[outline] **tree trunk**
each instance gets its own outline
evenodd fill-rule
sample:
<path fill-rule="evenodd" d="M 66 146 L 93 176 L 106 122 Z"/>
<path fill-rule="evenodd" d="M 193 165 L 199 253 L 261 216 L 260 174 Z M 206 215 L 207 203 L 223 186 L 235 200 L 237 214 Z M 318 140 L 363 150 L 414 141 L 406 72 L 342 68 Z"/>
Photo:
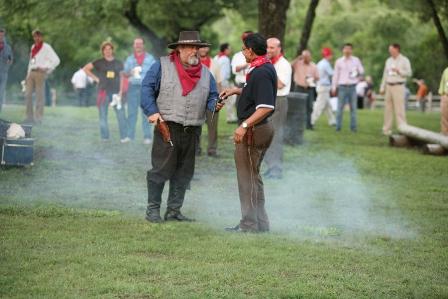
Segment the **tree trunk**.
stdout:
<path fill-rule="evenodd" d="M 443 46 L 446 58 L 448 59 L 448 40 L 441 22 L 437 12 L 436 7 L 433 0 L 427 0 L 427 2 L 431 10 L 431 12 L 432 18 L 439 35 L 440 40 Z"/>
<path fill-rule="evenodd" d="M 258 24 L 259 31 L 263 36 L 267 38 L 274 37 L 278 38 L 283 44 L 285 32 L 287 15 L 286 14 L 289 7 L 290 0 L 258 0 L 259 15 Z"/>
<path fill-rule="evenodd" d="M 297 50 L 297 56 L 301 54 L 303 50 L 307 49 L 309 39 L 311 34 L 313 24 L 315 17 L 316 9 L 318 5 L 319 1 L 320 0 L 310 0 L 310 2 L 307 13 L 299 44 Z"/>
<path fill-rule="evenodd" d="M 139 0 L 131 0 L 129 9 L 124 12 L 124 16 L 128 19 L 129 23 L 135 28 L 144 36 L 148 38 L 152 45 L 152 54 L 157 57 L 162 56 L 166 54 L 167 47 L 167 43 L 165 39 L 158 37 L 156 33 L 143 23 L 137 13 L 137 6 Z"/>

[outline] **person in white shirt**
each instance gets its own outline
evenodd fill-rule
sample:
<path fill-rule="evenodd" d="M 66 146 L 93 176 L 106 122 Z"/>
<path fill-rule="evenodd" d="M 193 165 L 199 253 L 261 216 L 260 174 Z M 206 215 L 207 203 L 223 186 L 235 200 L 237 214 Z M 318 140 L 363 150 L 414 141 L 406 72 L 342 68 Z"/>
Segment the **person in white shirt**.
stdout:
<path fill-rule="evenodd" d="M 316 101 L 314 104 L 313 110 L 311 118 L 311 123 L 313 127 L 314 127 L 321 114 L 324 112 L 326 113 L 329 125 L 332 126 L 336 125 L 335 117 L 331 106 L 330 101 L 331 82 L 334 71 L 331 65 L 331 61 L 333 56 L 331 48 L 322 48 L 322 59 L 317 63 L 317 67 L 319 74 L 319 78 L 316 89 L 317 95 Z"/>
<path fill-rule="evenodd" d="M 243 87 L 246 82 L 246 75 L 249 68 L 249 63 L 247 63 L 246 59 L 243 54 L 241 50 L 233 55 L 231 62 L 231 66 L 232 72 L 235 76 L 235 85 L 239 88 L 243 88 Z M 243 41 L 249 35 L 254 33 L 251 31 L 246 31 L 242 34 L 241 39 Z M 239 96 L 240 95 L 231 97 L 235 97 L 233 100 L 235 104 L 234 105 L 238 102 Z"/>
<path fill-rule="evenodd" d="M 31 32 L 35 43 L 31 46 L 30 60 L 28 66 L 28 70 L 26 80 L 26 118 L 25 122 L 32 123 L 41 123 L 43 117 L 44 105 L 45 80 L 49 74 L 53 72 L 60 62 L 59 58 L 51 46 L 43 41 L 43 33 L 37 29 Z M 36 94 L 36 109 L 35 114 L 33 105 L 32 96 L 34 90 Z"/>
<path fill-rule="evenodd" d="M 220 52 L 214 57 L 214 61 L 219 65 L 220 70 L 221 84 L 221 88 L 220 92 L 224 89 L 231 87 L 231 81 L 230 83 L 231 73 L 231 62 L 229 56 L 231 52 L 230 47 L 228 43 L 220 44 Z M 231 95 L 226 101 L 226 118 L 228 123 L 233 123 L 237 120 L 235 108 L 236 97 Z"/>
<path fill-rule="evenodd" d="M 282 177 L 283 149 L 283 139 L 288 107 L 287 98 L 290 92 L 292 72 L 292 68 L 289 62 L 283 57 L 281 43 L 279 39 L 275 38 L 269 38 L 267 41 L 267 56 L 271 61 L 276 71 L 277 77 L 277 93 L 275 110 L 271 118 L 274 130 L 274 136 L 272 142 L 265 155 L 265 159 L 264 160 L 267 166 L 267 170 L 263 175 L 268 178 L 278 179 Z"/>
<path fill-rule="evenodd" d="M 88 76 L 87 75 L 84 71 L 82 67 L 77 71 L 76 71 L 72 77 L 71 82 L 75 91 L 76 91 L 77 97 L 79 104 L 80 107 L 84 106 L 86 107 L 88 106 L 88 102 L 87 89 L 88 85 L 93 83 L 93 79 Z"/>
<path fill-rule="evenodd" d="M 413 75 L 410 62 L 408 58 L 401 54 L 399 44 L 391 44 L 389 47 L 389 52 L 390 56 L 386 61 L 385 65 L 380 89 L 380 93 L 385 95 L 384 121 L 383 128 L 383 134 L 388 135 L 392 134 L 393 112 L 395 112 L 396 123 L 397 127 L 407 123 L 405 112 L 405 87 L 407 78 Z"/>

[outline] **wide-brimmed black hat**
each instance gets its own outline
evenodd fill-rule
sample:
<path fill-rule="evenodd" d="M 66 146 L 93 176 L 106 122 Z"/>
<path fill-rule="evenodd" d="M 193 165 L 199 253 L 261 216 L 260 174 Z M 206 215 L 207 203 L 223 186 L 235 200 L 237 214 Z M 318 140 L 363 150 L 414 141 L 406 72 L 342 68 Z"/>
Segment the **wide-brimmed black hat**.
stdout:
<path fill-rule="evenodd" d="M 199 33 L 198 31 L 181 31 L 179 34 L 179 38 L 177 42 L 168 44 L 168 48 L 174 49 L 179 45 L 191 45 L 201 47 L 208 47 L 212 44 L 210 44 L 200 40 Z"/>

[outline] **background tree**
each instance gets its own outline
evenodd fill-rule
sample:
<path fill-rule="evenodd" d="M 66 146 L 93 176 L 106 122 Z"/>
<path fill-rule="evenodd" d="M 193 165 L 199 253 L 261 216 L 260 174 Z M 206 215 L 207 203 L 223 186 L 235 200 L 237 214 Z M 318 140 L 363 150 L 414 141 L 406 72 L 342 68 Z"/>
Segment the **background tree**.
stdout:
<path fill-rule="evenodd" d="M 433 22 L 438 34 L 439 38 L 444 50 L 444 55 L 448 60 L 448 38 L 445 30 L 443 24 L 444 21 L 448 21 L 448 0 L 403 0 L 401 1 L 385 0 L 382 1 L 391 7 L 401 9 L 399 8 L 405 9 L 409 11 L 414 12 L 419 16 L 422 21 L 427 22 L 430 20 Z"/>
<path fill-rule="evenodd" d="M 283 44 L 284 40 L 287 18 L 286 13 L 289 7 L 290 0 L 258 0 L 258 9 L 259 13 L 258 20 L 258 24 L 259 32 L 264 36 L 268 38 L 271 37 L 277 37 Z"/>
<path fill-rule="evenodd" d="M 311 0 L 309 4 L 301 36 L 298 47 L 297 48 L 297 56 L 301 54 L 303 50 L 305 50 L 306 49 L 308 45 L 308 41 L 311 35 L 312 28 L 316 14 L 316 10 L 319 3 L 319 0 Z"/>
<path fill-rule="evenodd" d="M 331 47 L 335 53 L 335 58 L 341 56 L 340 48 L 344 42 L 353 42 L 355 55 L 361 58 L 368 74 L 373 76 L 375 85 L 379 85 L 385 60 L 388 56 L 387 45 L 393 42 L 400 42 L 404 54 L 410 58 L 415 77 L 425 79 L 432 91 L 436 91 L 442 70 L 448 65 L 448 58 L 432 16 L 427 12 L 429 8 L 427 0 L 320 0 L 316 8 L 311 34 L 305 34 L 307 19 L 311 7 L 310 0 L 289 0 L 289 8 L 277 6 L 276 11 L 272 13 L 260 6 L 261 0 L 214 0 L 209 1 L 173 0 L 71 0 L 26 0 L 18 1 L 0 0 L 0 26 L 7 28 L 7 37 L 13 48 L 16 60 L 10 71 L 8 88 L 17 90 L 21 86 L 17 83 L 24 78 L 31 44 L 31 30 L 38 27 L 46 33 L 45 37 L 61 57 L 61 64 L 50 78 L 54 86 L 61 89 L 71 90 L 70 78 L 77 68 L 100 56 L 99 45 L 104 39 L 110 39 L 116 46 L 116 57 L 122 60 L 131 53 L 132 38 L 143 35 L 148 50 L 154 54 L 167 53 L 166 44 L 177 39 L 179 30 L 200 26 L 201 37 L 213 43 L 212 53 L 216 53 L 220 43 L 229 42 L 234 53 L 241 48 L 240 34 L 246 30 L 261 31 L 267 35 L 281 35 L 281 23 L 285 24 L 283 43 L 286 58 L 292 60 L 296 55 L 298 48 L 298 37 L 308 35 L 307 47 L 313 54 L 313 61 L 319 61 L 322 47 Z M 447 1 L 432 0 L 445 33 L 448 19 Z M 282 9 L 286 11 L 286 17 L 279 16 Z M 263 0 L 267 3 L 274 2 L 278 5 L 279 1 Z M 413 90 L 416 86 L 411 83 L 409 87 Z M 275 24 L 276 29 L 271 29 L 271 24 Z"/>

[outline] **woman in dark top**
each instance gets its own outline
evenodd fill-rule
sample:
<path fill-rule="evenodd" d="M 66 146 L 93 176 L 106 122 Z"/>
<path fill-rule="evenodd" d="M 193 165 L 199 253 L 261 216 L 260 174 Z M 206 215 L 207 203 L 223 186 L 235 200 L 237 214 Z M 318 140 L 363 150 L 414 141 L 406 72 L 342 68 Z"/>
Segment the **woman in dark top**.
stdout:
<path fill-rule="evenodd" d="M 114 48 L 111 42 L 106 41 L 101 44 L 101 51 L 103 58 L 95 60 L 94 62 L 88 64 L 84 67 L 84 71 L 98 84 L 98 88 L 97 105 L 99 110 L 100 128 L 100 132 L 102 140 L 109 140 L 108 115 L 108 108 L 114 94 L 118 94 L 120 89 L 120 74 L 123 69 L 123 64 L 121 61 L 114 59 Z M 124 144 L 130 140 L 127 136 L 127 125 L 124 106 L 117 108 L 119 106 L 114 106 L 120 131 L 120 141 Z"/>

